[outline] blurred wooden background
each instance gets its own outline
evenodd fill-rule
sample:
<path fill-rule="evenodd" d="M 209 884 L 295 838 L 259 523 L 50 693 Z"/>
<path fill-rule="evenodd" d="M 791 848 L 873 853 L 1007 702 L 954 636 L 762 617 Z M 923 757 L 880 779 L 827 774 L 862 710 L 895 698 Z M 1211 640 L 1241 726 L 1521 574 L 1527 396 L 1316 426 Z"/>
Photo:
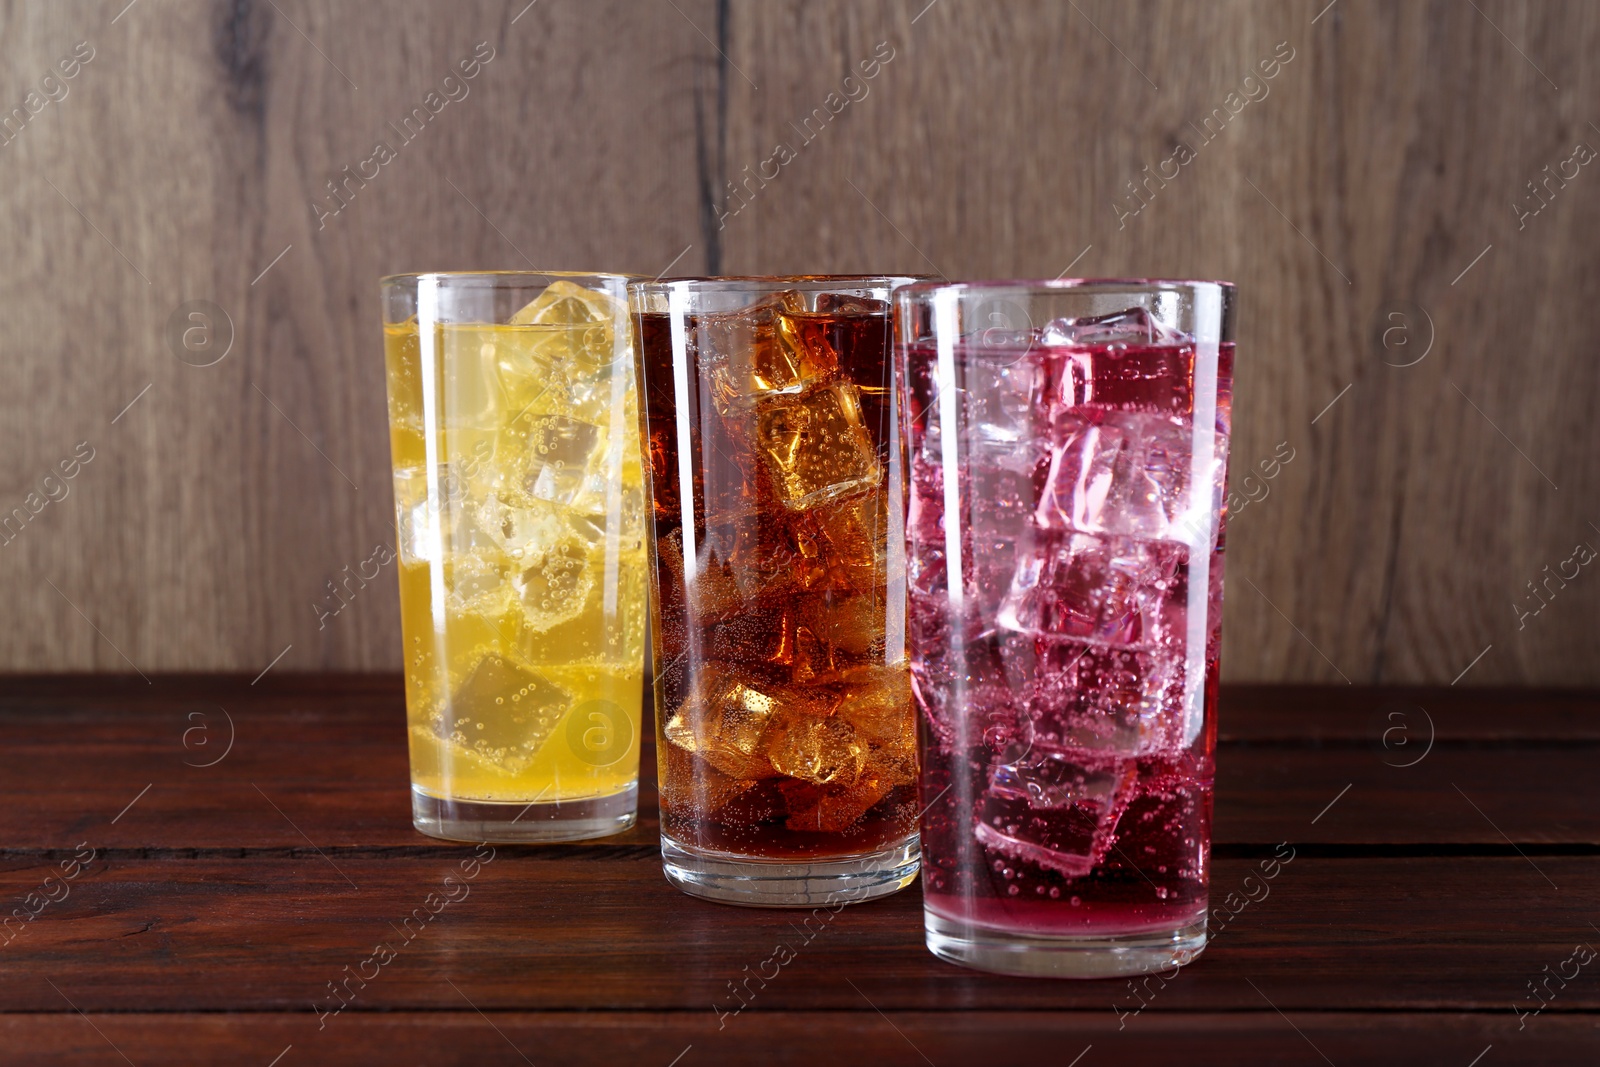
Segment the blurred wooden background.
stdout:
<path fill-rule="evenodd" d="M 399 645 L 393 566 L 318 627 L 329 586 L 393 539 L 376 279 L 407 270 L 535 267 L 687 273 L 902 271 L 962 276 L 1158 275 L 1229 278 L 1242 290 L 1232 477 L 1293 451 L 1231 523 L 1224 666 L 1231 680 L 1600 684 L 1600 578 L 1577 545 L 1600 545 L 1600 364 L 1594 281 L 1600 274 L 1600 168 L 1578 158 L 1599 147 L 1600 5 L 1506 0 L 1068 3 L 497 0 L 354 4 L 295 0 L 13 0 L 0 6 L 0 222 L 9 238 L 0 271 L 0 515 L 14 518 L 0 535 L 0 670 L 395 669 Z M 365 164 L 381 140 L 394 156 L 332 201 L 327 183 Z M 401 120 L 432 102 L 437 111 L 409 142 Z M 470 81 L 445 78 L 491 50 Z"/>

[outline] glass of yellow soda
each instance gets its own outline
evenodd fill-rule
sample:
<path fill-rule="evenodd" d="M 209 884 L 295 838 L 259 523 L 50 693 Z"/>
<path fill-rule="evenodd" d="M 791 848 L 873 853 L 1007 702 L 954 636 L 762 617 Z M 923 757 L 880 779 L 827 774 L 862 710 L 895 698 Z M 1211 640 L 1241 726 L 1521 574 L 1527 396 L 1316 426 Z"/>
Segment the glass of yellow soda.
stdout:
<path fill-rule="evenodd" d="M 492 272 L 395 275 L 382 280 L 386 369 L 400 572 L 401 615 L 414 822 L 420 832 L 445 839 L 502 842 L 573 840 L 618 833 L 636 821 L 646 605 L 645 509 L 634 350 L 623 274 Z"/>

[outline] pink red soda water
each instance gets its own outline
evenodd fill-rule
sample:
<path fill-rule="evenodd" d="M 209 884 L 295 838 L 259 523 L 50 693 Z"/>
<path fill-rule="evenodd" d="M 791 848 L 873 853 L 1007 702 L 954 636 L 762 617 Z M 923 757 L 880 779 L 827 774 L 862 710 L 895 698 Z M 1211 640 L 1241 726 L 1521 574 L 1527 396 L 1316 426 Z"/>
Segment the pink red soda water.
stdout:
<path fill-rule="evenodd" d="M 910 454 L 908 637 L 923 753 L 921 826 L 925 901 L 947 919 L 1007 930 L 1083 935 L 1173 929 L 1200 918 L 1206 910 L 1225 517 L 1222 513 L 1231 403 L 1232 344 L 1202 346 L 1135 309 L 1117 315 L 1053 322 L 1040 331 L 981 335 L 941 358 L 932 344 L 908 351 Z"/>

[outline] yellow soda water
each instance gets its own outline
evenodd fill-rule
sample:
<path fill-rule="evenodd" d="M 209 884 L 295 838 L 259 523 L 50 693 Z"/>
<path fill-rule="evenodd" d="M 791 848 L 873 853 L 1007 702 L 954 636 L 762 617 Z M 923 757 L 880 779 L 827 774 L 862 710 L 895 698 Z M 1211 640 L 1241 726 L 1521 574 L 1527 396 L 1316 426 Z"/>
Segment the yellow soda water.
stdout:
<path fill-rule="evenodd" d="M 633 358 L 623 309 L 607 294 L 558 280 L 506 324 L 438 325 L 424 339 L 414 321 L 384 327 L 398 537 L 405 676 L 413 786 L 445 800 L 541 803 L 609 796 L 631 788 L 637 780 L 647 586 L 644 538 L 645 507 Z"/>

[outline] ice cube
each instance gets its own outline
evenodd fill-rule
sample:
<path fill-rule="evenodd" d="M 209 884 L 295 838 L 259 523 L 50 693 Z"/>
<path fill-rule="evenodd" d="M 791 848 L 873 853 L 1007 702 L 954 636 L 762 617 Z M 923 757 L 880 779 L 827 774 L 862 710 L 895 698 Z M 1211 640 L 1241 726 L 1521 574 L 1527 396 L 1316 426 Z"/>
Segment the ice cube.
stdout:
<path fill-rule="evenodd" d="M 977 330 L 968 341 L 990 360 L 999 359 L 1012 360 L 1022 358 L 1038 344 L 1040 339 L 1039 331 L 1029 328 L 1014 329 L 1004 325 L 994 325 Z"/>
<path fill-rule="evenodd" d="M 863 633 L 849 625 L 857 616 L 831 620 L 807 598 L 797 601 L 782 599 L 757 603 L 739 602 L 721 614 L 708 613 L 698 621 L 711 658 L 723 662 L 738 662 L 760 670 L 767 677 L 801 686 L 837 684 L 841 671 L 854 666 L 863 656 L 862 649 L 872 649 L 882 658 L 882 608 L 880 602 L 876 632 Z M 871 605 L 848 609 L 870 617 Z"/>
<path fill-rule="evenodd" d="M 515 563 L 536 557 L 568 536 L 563 509 L 547 501 L 533 500 L 523 507 L 494 494 L 475 509 L 477 525 L 491 541 Z"/>
<path fill-rule="evenodd" d="M 717 660 L 759 666 L 770 676 L 799 685 L 831 684 L 837 681 L 839 668 L 832 649 L 818 634 L 795 604 L 780 602 L 750 606 L 754 610 L 718 617 L 710 626 L 710 655 Z"/>
<path fill-rule="evenodd" d="M 1043 327 L 1041 338 L 1043 344 L 1050 346 L 1163 345 L 1178 345 L 1192 342 L 1189 335 L 1174 329 L 1142 307 L 1135 307 L 1118 312 L 1096 316 L 1054 319 Z"/>
<path fill-rule="evenodd" d="M 1124 648 L 1151 648 L 1163 636 L 1164 608 L 1172 592 L 1182 592 L 1177 570 L 1185 562 L 1186 549 L 1174 543 L 1088 533 L 1071 532 L 1038 537 L 1019 555 L 1010 588 L 998 612 L 998 624 L 1008 630 L 1054 638 L 1071 639 Z"/>
<path fill-rule="evenodd" d="M 715 662 L 740 664 L 760 673 L 765 680 L 788 681 L 796 656 L 795 612 L 791 606 L 782 604 L 742 605 L 737 603 L 725 613 L 692 620 L 690 624 L 701 636 L 700 643 L 702 653 Z"/>
<path fill-rule="evenodd" d="M 885 584 L 887 570 L 888 493 L 881 491 L 868 491 L 813 508 L 808 515 L 807 532 L 814 531 L 820 542 L 819 553 L 829 574 L 830 584 L 847 589 L 868 590 Z"/>
<path fill-rule="evenodd" d="M 911 668 L 912 695 L 919 713 L 937 738 L 944 744 L 964 747 L 992 741 L 1009 741 L 1024 734 L 1027 727 L 1016 704 L 1016 699 L 990 641 L 952 641 L 948 621 L 913 602 L 909 623 L 914 653 Z"/>
<path fill-rule="evenodd" d="M 777 773 L 767 755 L 767 734 L 777 716 L 797 697 L 753 678 L 712 666 L 703 671 L 689 699 L 670 716 L 662 730 L 667 742 L 700 757 L 717 769 L 738 779 L 770 778 Z"/>
<path fill-rule="evenodd" d="M 809 388 L 805 393 L 765 403 L 757 423 L 757 447 L 770 472 L 778 498 L 788 508 L 802 511 L 877 485 L 883 472 L 874 446 L 863 424 L 856 387 L 848 382 Z"/>
<path fill-rule="evenodd" d="M 587 289 L 560 279 L 547 287 L 541 295 L 510 318 L 511 325 L 490 327 L 486 340 L 494 346 L 493 362 L 511 410 L 536 414 L 567 414 L 597 422 L 609 405 L 609 392 L 605 389 L 618 365 L 626 364 L 626 374 L 632 374 L 628 333 L 617 329 L 618 322 L 625 322 L 626 310 L 622 303 L 603 291 Z"/>
<path fill-rule="evenodd" d="M 1182 745 L 1184 662 L 1181 647 L 1139 651 L 1069 641 L 1037 640 L 1020 636 L 1008 639 L 1002 652 L 1009 673 L 1026 679 L 1018 687 L 1029 724 L 1030 742 L 1042 750 L 1102 753 L 1123 756 L 1150 755 Z"/>
<path fill-rule="evenodd" d="M 846 667 L 851 660 L 872 659 L 883 662 L 888 591 L 880 587 L 863 593 L 831 591 L 813 594 L 798 602 L 799 620 L 826 648 L 830 661 Z"/>
<path fill-rule="evenodd" d="M 1105 765 L 1087 765 L 1062 754 L 1034 749 L 1024 752 L 1013 749 L 1002 752 L 998 761 L 990 766 L 988 790 L 999 798 L 1024 801 L 1035 810 L 1065 810 L 1086 799 L 1092 800 L 1111 796 L 1133 768 L 1125 761 L 1113 761 Z"/>
<path fill-rule="evenodd" d="M 661 748 L 659 761 L 660 779 L 659 798 L 661 806 L 669 817 L 694 818 L 717 814 L 732 801 L 755 785 L 755 780 L 736 778 L 726 774 L 692 756 L 685 750 L 670 744 Z"/>
<path fill-rule="evenodd" d="M 784 775 L 814 784 L 847 786 L 856 782 L 864 768 L 868 745 L 845 718 L 827 715 L 827 702 L 807 698 L 790 700 L 777 724 L 767 752 L 774 768 Z"/>
<path fill-rule="evenodd" d="M 521 326 L 482 327 L 482 343 L 492 345 L 494 366 L 501 385 L 516 411 L 544 396 L 560 396 L 559 391 L 552 393 L 552 384 L 564 384 L 564 369 L 569 362 L 573 330 L 564 326 Z M 551 411 L 554 405 L 540 404 L 534 410 Z"/>
<path fill-rule="evenodd" d="M 873 346 L 886 347 L 890 328 L 887 305 L 883 302 L 840 295 L 821 294 L 817 297 L 815 310 L 807 309 L 803 300 L 788 300 L 800 294 L 785 294 L 786 308 L 779 315 L 792 343 L 814 366 L 825 369 L 818 377 L 831 376 L 836 368 L 851 366 L 857 359 L 856 353 Z M 875 395 L 883 396 L 889 373 L 889 367 L 871 368 L 881 380 L 873 383 Z M 874 413 L 881 413 L 882 409 L 874 404 Z M 858 379 L 858 384 L 870 384 Z"/>
<path fill-rule="evenodd" d="M 1038 506 L 1038 489 L 1049 472 L 1050 451 L 1043 442 L 1029 441 L 1014 445 L 972 449 L 960 473 L 963 534 L 960 545 L 961 598 L 967 618 L 992 620 L 1011 585 L 1019 550 L 1032 540 L 1032 517 Z M 935 599 L 950 596 L 943 487 L 945 472 L 941 468 L 916 462 L 912 471 L 913 487 L 907 516 L 906 537 L 911 547 L 907 576 L 912 590 Z"/>
<path fill-rule="evenodd" d="M 915 725 L 904 740 L 880 745 L 875 743 L 870 750 L 859 782 L 874 778 L 880 779 L 891 787 L 902 785 L 916 785 L 919 779 L 919 764 Z"/>
<path fill-rule="evenodd" d="M 836 316 L 854 315 L 888 316 L 890 304 L 886 301 L 846 294 L 822 293 L 817 295 L 814 309 L 819 313 Z"/>
<path fill-rule="evenodd" d="M 1100 410 L 1130 410 L 1165 413 L 1177 419 L 1188 419 L 1192 411 L 1195 348 L 1189 344 L 1150 346 L 1111 345 L 1107 347 L 1054 349 L 1050 352 L 1055 361 L 1050 396 L 1059 413 L 1074 414 L 1072 407 L 1085 404 Z"/>
<path fill-rule="evenodd" d="M 1050 475 L 1054 454 L 1047 431 L 1033 426 L 1040 434 L 1011 443 L 973 442 L 966 458 L 963 492 L 971 523 L 976 527 L 1014 538 L 1030 524 Z"/>
<path fill-rule="evenodd" d="M 485 655 L 452 695 L 442 724 L 450 740 L 511 771 L 524 767 L 550 736 L 570 706 L 571 695 L 530 668 L 497 654 Z"/>
<path fill-rule="evenodd" d="M 838 681 L 840 664 L 835 658 L 833 648 L 808 625 L 800 624 L 794 627 L 794 653 L 792 661 L 792 680 L 798 685 L 827 685 Z"/>
<path fill-rule="evenodd" d="M 567 358 L 581 365 L 601 365 L 611 363 L 619 354 L 614 349 L 615 323 L 626 321 L 626 308 L 621 301 L 603 291 L 584 288 L 566 280 L 554 281 L 534 300 L 510 317 L 513 325 L 563 328 L 557 336 L 564 336 Z"/>
<path fill-rule="evenodd" d="M 1048 409 L 1045 403 L 1049 376 L 1046 365 L 1037 359 L 1025 356 L 997 364 L 981 385 L 969 382 L 965 395 L 968 408 L 966 434 L 970 447 L 979 448 L 986 444 L 1007 445 L 1048 436 Z"/>
<path fill-rule="evenodd" d="M 616 573 L 616 594 L 612 612 L 606 612 L 603 581 L 591 581 L 585 603 L 569 620 L 541 629 L 523 626 L 518 649 L 527 662 L 537 665 L 598 665 L 615 674 L 640 674 L 643 662 L 645 619 L 648 602 L 648 585 L 642 552 L 620 557 Z M 521 615 L 521 601 L 511 601 Z"/>
<path fill-rule="evenodd" d="M 714 524 L 738 521 L 764 508 L 771 510 L 771 492 L 767 485 L 767 463 L 757 455 L 756 437 L 759 412 L 752 408 L 741 408 L 719 417 L 701 420 L 688 502 L 680 499 L 679 474 L 665 442 L 665 430 L 651 436 L 651 468 L 658 473 L 654 480 L 654 504 L 656 513 L 664 521 L 676 523 L 692 513 L 697 521 Z M 651 415 L 653 425 L 659 419 Z"/>
<path fill-rule="evenodd" d="M 695 339 L 704 365 L 710 369 L 712 401 L 723 412 L 772 396 L 801 393 L 809 382 L 825 378 L 837 370 L 833 353 L 823 346 L 808 346 L 802 341 L 790 312 L 802 305 L 795 294 L 777 294 L 738 312 L 699 315 L 694 320 Z"/>
<path fill-rule="evenodd" d="M 1034 752 L 1014 761 L 991 766 L 988 790 L 977 800 L 974 816 L 974 836 L 990 850 L 1074 878 L 1087 875 L 1103 858 L 1113 842 L 1119 818 L 1134 794 L 1138 777 L 1133 760 L 1085 763 L 1054 753 Z"/>
<path fill-rule="evenodd" d="M 493 548 L 452 554 L 444 558 L 442 567 L 447 598 L 447 609 L 454 613 L 471 613 L 490 614 L 505 611 L 510 593 L 510 561 Z"/>
<path fill-rule="evenodd" d="M 909 753 L 915 738 L 915 717 L 908 670 L 903 666 L 870 665 L 851 668 L 842 674 L 844 690 L 837 714 L 851 722 L 859 734 L 875 745 Z"/>
<path fill-rule="evenodd" d="M 435 534 L 429 506 L 426 473 L 424 468 L 396 469 L 393 474 L 393 484 L 400 557 L 403 564 L 426 562 L 441 558 L 440 537 Z"/>
<path fill-rule="evenodd" d="M 1192 428 L 1160 415 L 1135 412 L 1088 412 L 1067 414 L 1060 419 L 1061 442 L 1056 449 L 1035 517 L 1041 528 L 1188 540 L 1191 513 L 1210 512 L 1211 493 L 1190 491 Z"/>
<path fill-rule="evenodd" d="M 789 814 L 785 825 L 789 830 L 804 832 L 843 833 L 855 827 L 869 811 L 887 796 L 894 784 L 887 777 L 864 773 L 854 782 L 845 786 L 814 787 L 808 784 L 784 782 L 783 789 Z"/>
<path fill-rule="evenodd" d="M 616 412 L 620 412 L 624 424 L 631 428 L 639 424 L 635 376 L 637 367 L 625 332 L 618 337 L 619 343 L 612 360 L 602 363 L 605 353 L 591 351 L 580 359 L 573 359 L 566 368 L 567 393 L 573 410 L 577 417 L 602 425 Z M 593 337 L 586 337 L 591 349 Z"/>
<path fill-rule="evenodd" d="M 603 571 L 598 562 L 592 560 L 579 539 L 564 535 L 552 543 L 538 544 L 526 551 L 520 561 L 513 564 L 510 583 L 522 610 L 527 625 L 534 631 L 542 631 L 577 617 L 583 610 L 597 571 Z"/>
<path fill-rule="evenodd" d="M 644 477 L 636 438 L 630 433 L 601 439 L 601 446 L 592 452 L 577 492 L 572 498 L 568 518 L 574 533 L 596 546 L 616 546 L 606 550 L 626 553 L 643 549 L 645 529 L 645 506 Z"/>
<path fill-rule="evenodd" d="M 1028 556 L 1036 536 L 1031 520 L 1050 469 L 1051 454 L 1047 442 L 1030 438 L 1011 444 L 973 443 L 964 472 L 963 501 L 968 527 L 963 543 L 963 572 L 966 606 L 969 616 L 993 620 L 1009 590 L 1020 558 Z"/>
<path fill-rule="evenodd" d="M 606 511 L 583 506 L 587 491 L 583 490 L 566 515 L 569 531 L 594 549 L 603 552 L 611 551 L 626 555 L 642 550 L 644 534 L 644 494 L 638 487 L 624 487 L 619 495 L 616 521 L 612 521 Z"/>
<path fill-rule="evenodd" d="M 502 447 L 497 450 L 496 461 L 501 468 L 508 493 L 520 499 L 541 500 L 570 505 L 582 488 L 588 471 L 590 458 L 601 438 L 601 428 L 563 415 L 537 414 L 529 412 L 516 417 L 501 434 Z"/>
<path fill-rule="evenodd" d="M 521 615 L 506 598 L 497 605 L 482 600 L 469 605 L 450 603 L 454 598 L 447 595 L 442 605 L 434 600 L 432 585 L 440 565 L 425 563 L 402 563 L 398 570 L 402 598 L 425 623 L 421 632 L 408 631 L 402 656 L 406 679 L 407 698 L 419 722 L 429 718 L 439 736 L 449 737 L 444 716 L 448 695 L 489 653 L 499 654 L 515 647 L 520 630 Z M 445 627 L 436 633 L 431 623 L 443 611 Z"/>
<path fill-rule="evenodd" d="M 496 427 L 506 398 L 501 388 L 497 367 L 498 357 L 497 340 L 506 327 L 486 325 L 463 325 L 451 324 L 440 327 L 440 360 L 442 379 L 436 400 L 441 426 L 458 428 L 480 428 L 491 431 Z"/>
<path fill-rule="evenodd" d="M 556 430 L 548 420 L 542 440 L 530 449 L 529 462 L 522 472 L 522 487 L 531 497 L 569 505 L 581 490 L 584 480 L 584 462 L 591 442 L 584 439 L 595 429 L 587 424 L 562 419 L 569 426 Z"/>
<path fill-rule="evenodd" d="M 707 526 L 699 553 L 701 569 L 707 573 L 720 568 L 731 578 L 741 597 L 747 600 L 791 594 L 818 582 L 823 574 L 815 543 L 802 544 L 797 540 L 791 527 L 782 517 L 751 512 L 740 518 Z"/>
<path fill-rule="evenodd" d="M 469 464 L 438 464 L 435 484 L 436 498 L 430 498 L 426 466 L 396 470 L 393 479 L 401 559 L 407 562 L 436 562 L 447 555 L 498 545 L 497 540 L 479 523 L 479 510 L 470 494 L 482 486 L 467 477 L 465 471 Z"/>
<path fill-rule="evenodd" d="M 521 415 L 573 415 L 578 408 L 568 376 L 576 370 L 571 353 L 581 340 L 572 337 L 572 331 L 565 327 L 530 327 L 502 327 L 494 339 L 497 374 L 507 399 L 507 410 Z"/>

